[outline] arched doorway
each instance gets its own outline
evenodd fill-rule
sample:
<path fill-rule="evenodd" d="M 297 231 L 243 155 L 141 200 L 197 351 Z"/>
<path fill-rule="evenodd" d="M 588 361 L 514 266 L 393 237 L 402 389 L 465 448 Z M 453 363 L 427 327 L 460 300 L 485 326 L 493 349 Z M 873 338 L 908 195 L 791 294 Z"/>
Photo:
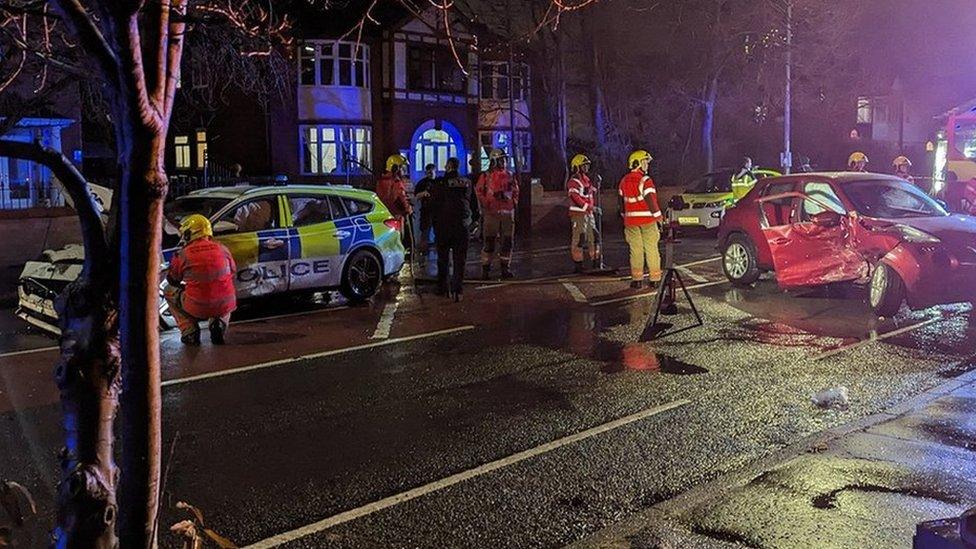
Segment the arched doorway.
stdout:
<path fill-rule="evenodd" d="M 435 120 L 431 119 L 421 124 L 415 132 L 411 143 L 410 158 L 412 177 L 414 183 L 424 176 L 424 166 L 428 164 L 435 164 L 439 174 L 443 173 L 447 159 L 454 156 L 460 160 L 462 174 L 467 172 L 466 151 L 463 138 L 457 128 L 449 122 L 442 120 Z"/>

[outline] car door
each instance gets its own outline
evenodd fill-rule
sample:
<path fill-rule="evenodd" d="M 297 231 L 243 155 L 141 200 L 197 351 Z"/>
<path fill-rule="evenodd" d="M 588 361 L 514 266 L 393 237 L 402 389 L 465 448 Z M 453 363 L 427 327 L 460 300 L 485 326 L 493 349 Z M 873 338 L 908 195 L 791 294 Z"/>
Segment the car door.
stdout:
<path fill-rule="evenodd" d="M 229 248 L 238 268 L 235 279 L 238 298 L 254 297 L 288 291 L 289 235 L 281 215 L 282 210 L 281 197 L 277 195 L 268 195 L 249 199 L 233 205 L 214 222 L 215 238 Z"/>
<path fill-rule="evenodd" d="M 348 236 L 336 226 L 336 220 L 345 216 L 341 206 L 333 197 L 324 193 L 288 195 L 287 199 L 290 217 L 292 241 L 292 252 L 289 270 L 292 290 L 325 288 L 338 286 L 341 274 L 339 270 L 341 263 L 341 241 Z"/>
<path fill-rule="evenodd" d="M 770 250 L 778 283 L 783 288 L 814 286 L 862 278 L 868 273 L 868 262 L 853 246 L 851 235 L 851 219 L 829 182 L 808 182 L 801 186 L 802 192 L 790 192 L 765 196 L 759 199 L 762 231 Z M 789 215 L 784 215 L 785 207 L 789 207 Z"/>

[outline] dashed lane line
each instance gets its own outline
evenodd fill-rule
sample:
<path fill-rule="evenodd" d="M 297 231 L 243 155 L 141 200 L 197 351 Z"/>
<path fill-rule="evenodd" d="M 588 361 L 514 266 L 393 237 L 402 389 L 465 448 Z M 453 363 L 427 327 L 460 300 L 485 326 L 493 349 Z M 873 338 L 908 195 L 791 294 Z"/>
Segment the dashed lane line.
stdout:
<path fill-rule="evenodd" d="M 880 341 L 918 329 L 943 320 L 949 317 L 943 315 L 939 315 L 907 326 L 879 334 L 875 331 L 871 331 L 868 338 L 824 352 L 814 357 L 813 360 L 817 361 L 849 351 L 875 342 Z"/>
<path fill-rule="evenodd" d="M 395 300 L 386 304 L 381 315 L 376 328 L 370 339 L 373 340 L 377 340 L 388 339 L 392 328 L 395 315 L 399 305 L 399 300 Z"/>
<path fill-rule="evenodd" d="M 283 365 L 305 360 L 322 358 L 379 347 L 392 345 L 417 340 L 464 332 L 474 329 L 475 325 L 467 325 L 437 331 L 396 338 L 387 339 L 345 348 L 286 358 L 252 365 L 168 380 L 162 382 L 162 387 L 171 386 L 254 371 Z"/>
<path fill-rule="evenodd" d="M 600 306 L 617 303 L 637 300 L 657 296 L 657 289 L 655 291 L 599 301 L 594 302 L 590 302 L 590 306 Z M 688 286 L 686 288 L 687 290 L 691 290 L 729 283 L 727 280 L 722 280 L 718 281 L 710 282 Z"/>
<path fill-rule="evenodd" d="M 685 267 L 685 268 L 689 267 L 696 266 L 721 260 L 721 256 L 716 256 L 718 257 L 714 257 L 693 262 L 680 265 L 677 267 Z"/>
<path fill-rule="evenodd" d="M 704 283 L 708 282 L 708 279 L 702 276 L 695 273 L 688 268 L 683 266 L 676 266 L 676 270 L 693 281 L 697 283 Z"/>
<path fill-rule="evenodd" d="M 56 351 L 60 348 L 57 346 L 51 346 L 47 347 L 8 352 L 4 353 L 0 353 L 0 358 L 10 357 L 38 353 L 52 351 Z"/>
<path fill-rule="evenodd" d="M 563 282 L 562 284 L 567 290 L 576 302 L 581 303 L 587 303 L 587 298 L 576 285 L 570 282 Z"/>
<path fill-rule="evenodd" d="M 341 524 L 346 523 L 444 489 L 488 473 L 493 472 L 552 451 L 608 432 L 671 410 L 690 404 L 689 400 L 680 400 L 641 411 L 580 432 L 447 477 L 415 488 L 338 514 L 300 528 L 271 537 L 248 546 L 244 549 L 262 549 L 276 547 L 324 531 Z"/>

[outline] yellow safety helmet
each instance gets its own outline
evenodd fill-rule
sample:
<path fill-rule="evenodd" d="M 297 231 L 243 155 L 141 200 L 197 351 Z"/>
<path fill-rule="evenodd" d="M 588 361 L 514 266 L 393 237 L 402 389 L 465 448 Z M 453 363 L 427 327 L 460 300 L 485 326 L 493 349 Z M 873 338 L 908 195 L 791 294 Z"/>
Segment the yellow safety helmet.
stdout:
<path fill-rule="evenodd" d="M 864 163 L 866 164 L 870 162 L 868 158 L 863 152 L 857 151 L 850 155 L 848 162 L 848 166 L 852 165 L 856 163 Z"/>
<path fill-rule="evenodd" d="M 395 154 L 388 157 L 386 163 L 386 171 L 392 172 L 394 167 L 400 168 L 401 173 L 404 172 L 406 167 L 409 166 L 409 161 L 404 155 L 400 154 Z"/>
<path fill-rule="evenodd" d="M 631 153 L 628 159 L 628 165 L 631 169 L 638 168 L 640 161 L 645 159 L 650 160 L 654 160 L 650 153 L 645 150 L 636 150 Z"/>
<path fill-rule="evenodd" d="M 191 214 L 181 220 L 180 227 L 180 234 L 188 243 L 201 238 L 213 236 L 212 226 L 208 218 L 199 214 Z"/>
<path fill-rule="evenodd" d="M 577 154 L 571 158 L 570 165 L 571 169 L 576 170 L 580 169 L 583 165 L 592 164 L 590 160 L 586 155 L 582 154 Z"/>
<path fill-rule="evenodd" d="M 492 161 L 504 158 L 509 155 L 503 150 L 499 148 L 493 148 L 489 154 L 489 159 Z"/>
<path fill-rule="evenodd" d="M 903 155 L 900 155 L 894 159 L 892 165 L 895 167 L 905 166 L 910 167 L 912 166 L 912 163 L 908 157 Z"/>

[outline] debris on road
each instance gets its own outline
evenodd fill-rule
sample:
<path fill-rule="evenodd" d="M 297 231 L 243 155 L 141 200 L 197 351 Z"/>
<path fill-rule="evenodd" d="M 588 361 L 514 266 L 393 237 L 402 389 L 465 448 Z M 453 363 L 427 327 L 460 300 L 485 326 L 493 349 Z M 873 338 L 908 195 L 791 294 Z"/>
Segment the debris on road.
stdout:
<path fill-rule="evenodd" d="M 849 397 L 848 390 L 845 386 L 840 386 L 816 393 L 811 399 L 814 405 L 820 408 L 829 409 L 837 409 L 846 410 L 849 406 Z"/>

